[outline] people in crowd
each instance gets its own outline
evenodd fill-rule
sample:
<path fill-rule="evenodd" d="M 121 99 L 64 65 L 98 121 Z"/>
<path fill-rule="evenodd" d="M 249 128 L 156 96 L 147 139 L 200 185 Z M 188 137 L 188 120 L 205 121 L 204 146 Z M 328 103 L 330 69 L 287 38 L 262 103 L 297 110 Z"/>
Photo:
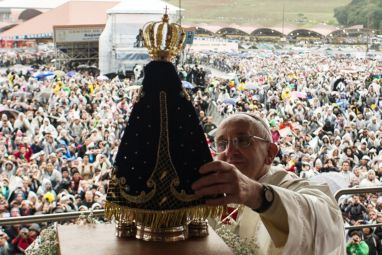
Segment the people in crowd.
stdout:
<path fill-rule="evenodd" d="M 279 168 L 303 176 L 307 182 L 323 173 L 328 174 L 339 173 L 334 178 L 341 178 L 341 187 L 362 187 L 379 186 L 382 175 L 382 163 L 381 92 L 381 68 L 377 59 L 350 57 L 342 53 L 332 56 L 320 50 L 307 52 L 288 48 L 286 55 L 285 50 L 257 50 L 244 55 L 220 52 L 190 52 L 185 59 L 185 63 L 178 66 L 180 77 L 192 84 L 193 88 L 186 89 L 191 98 L 210 144 L 212 156 L 220 157 L 212 150 L 216 128 L 223 119 L 237 112 L 255 113 L 264 118 L 271 129 L 271 139 L 279 147 L 273 163 Z M 36 55 L 27 52 L 14 55 L 0 52 L 0 65 L 5 71 L 0 76 L 0 217 L 11 217 L 63 211 L 92 208 L 84 204 L 86 194 L 100 192 L 96 203 L 102 207 L 119 142 L 139 90 L 129 89 L 134 81 L 117 77 L 107 80 L 98 78 L 91 70 L 73 70 L 71 66 L 64 68 L 65 74 L 43 77 L 36 75 L 48 71 L 57 71 L 50 61 L 54 55 L 40 52 Z M 382 213 L 381 198 L 366 194 L 364 199 L 357 199 L 359 205 L 354 205 L 351 197 L 346 197 L 340 205 L 350 224 L 355 224 L 360 220 L 368 220 L 368 206 L 372 205 L 377 213 Z M 12 242 L 22 228 L 13 227 L 1 230 L 7 245 L 0 244 L 0 249 L 16 249 Z M 29 66 L 17 69 L 15 63 Z M 65 192 L 70 197 L 62 197 Z"/>

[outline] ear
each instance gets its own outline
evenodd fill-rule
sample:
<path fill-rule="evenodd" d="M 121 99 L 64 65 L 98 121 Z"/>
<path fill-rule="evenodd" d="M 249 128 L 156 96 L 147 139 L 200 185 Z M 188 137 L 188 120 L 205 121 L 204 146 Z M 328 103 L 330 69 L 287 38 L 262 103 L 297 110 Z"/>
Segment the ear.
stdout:
<path fill-rule="evenodd" d="M 268 154 L 265 160 L 265 162 L 267 165 L 271 165 L 273 160 L 277 154 L 279 150 L 277 145 L 273 143 L 270 143 L 268 147 Z"/>

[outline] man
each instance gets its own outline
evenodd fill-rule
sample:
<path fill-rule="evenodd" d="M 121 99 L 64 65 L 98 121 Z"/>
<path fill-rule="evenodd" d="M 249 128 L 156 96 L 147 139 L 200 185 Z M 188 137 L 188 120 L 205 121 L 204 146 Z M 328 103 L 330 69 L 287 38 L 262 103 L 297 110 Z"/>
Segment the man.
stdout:
<path fill-rule="evenodd" d="M 312 184 L 305 180 L 300 179 L 293 174 L 281 170 L 271 169 L 272 162 L 278 151 L 278 147 L 272 143 L 270 131 L 265 121 L 255 115 L 245 113 L 239 113 L 230 116 L 222 122 L 216 133 L 216 142 L 217 160 L 203 165 L 200 169 L 200 173 L 205 175 L 193 184 L 193 188 L 198 196 L 207 198 L 206 203 L 210 205 L 224 205 L 233 203 L 246 205 L 242 213 L 238 232 L 241 238 L 255 238 L 255 245 L 258 254 L 345 254 L 344 247 L 344 232 L 342 216 L 337 204 L 331 194 L 327 185 Z"/>
<path fill-rule="evenodd" d="M 62 174 L 56 169 L 55 169 L 53 164 L 49 159 L 46 166 L 46 170 L 43 174 L 43 178 L 46 178 L 50 180 L 52 184 L 53 189 L 56 190 L 61 182 L 62 180 Z"/>
<path fill-rule="evenodd" d="M 343 176 L 344 180 L 348 183 L 350 184 L 352 179 L 354 178 L 354 175 L 352 171 L 351 172 L 350 162 L 347 160 L 346 160 L 342 162 L 341 170 L 340 171 L 340 175 Z"/>

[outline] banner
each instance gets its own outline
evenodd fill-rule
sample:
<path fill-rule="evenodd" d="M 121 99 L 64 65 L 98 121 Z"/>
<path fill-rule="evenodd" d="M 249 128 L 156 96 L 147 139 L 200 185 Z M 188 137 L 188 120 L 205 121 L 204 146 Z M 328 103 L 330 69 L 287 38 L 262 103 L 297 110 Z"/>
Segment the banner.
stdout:
<path fill-rule="evenodd" d="M 54 39 L 56 43 L 75 42 L 98 42 L 100 36 L 104 28 L 104 25 L 84 26 L 80 26 L 76 25 L 78 26 L 54 26 Z"/>

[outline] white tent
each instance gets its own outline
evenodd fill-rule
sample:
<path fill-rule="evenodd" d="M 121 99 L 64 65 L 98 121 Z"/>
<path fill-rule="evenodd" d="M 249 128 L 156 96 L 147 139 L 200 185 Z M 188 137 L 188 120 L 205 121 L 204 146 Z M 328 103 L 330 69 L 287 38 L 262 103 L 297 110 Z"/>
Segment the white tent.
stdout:
<path fill-rule="evenodd" d="M 160 21 L 166 9 L 170 17 L 170 22 L 176 22 L 178 16 L 179 8 L 160 0 L 125 0 L 107 11 L 107 20 L 105 28 L 100 37 L 99 42 L 99 67 L 102 74 L 115 72 L 132 70 L 135 64 L 145 64 L 148 60 L 147 49 L 140 47 L 136 47 L 137 37 L 140 31 L 147 22 L 154 21 Z"/>

